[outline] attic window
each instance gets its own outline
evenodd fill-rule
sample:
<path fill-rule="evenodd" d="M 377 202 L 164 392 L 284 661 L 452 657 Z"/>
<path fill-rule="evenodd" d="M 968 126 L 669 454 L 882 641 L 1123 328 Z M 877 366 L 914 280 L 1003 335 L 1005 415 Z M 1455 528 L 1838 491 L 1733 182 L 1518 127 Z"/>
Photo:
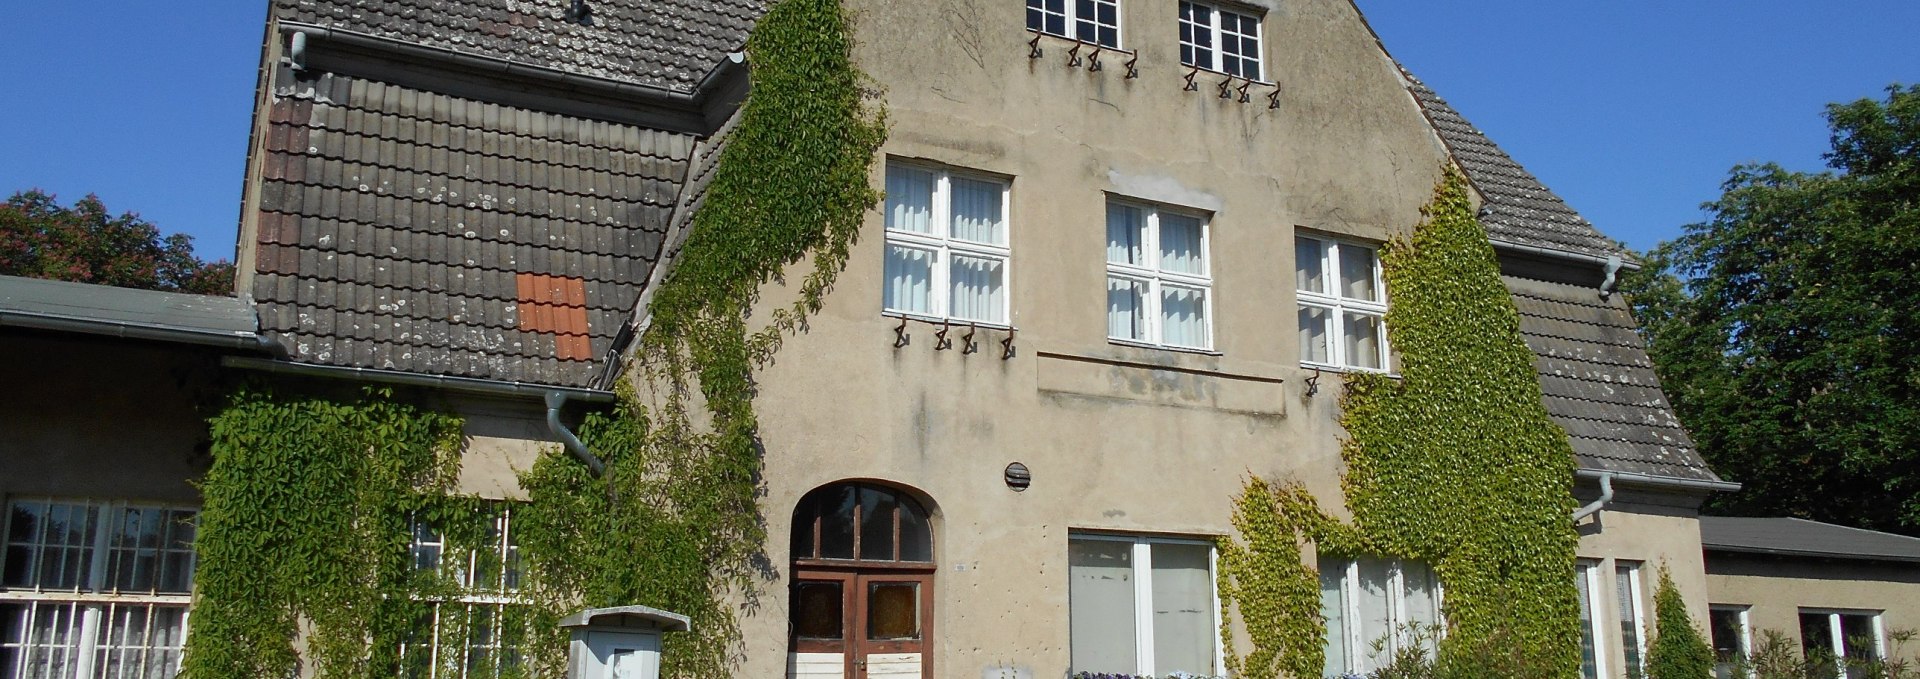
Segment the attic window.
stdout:
<path fill-rule="evenodd" d="M 1119 49 L 1119 0 L 1027 0 L 1027 30 L 1065 38 L 1112 49 Z"/>
<path fill-rule="evenodd" d="M 555 357 L 564 360 L 590 360 L 594 359 L 590 336 L 583 278 L 525 273 L 516 275 L 518 298 L 518 328 L 523 332 L 553 334 L 555 343 Z"/>
<path fill-rule="evenodd" d="M 1205 3 L 1181 1 L 1179 5 L 1180 48 L 1182 64 L 1257 81 L 1262 79 L 1261 54 L 1261 17 L 1251 14 Z"/>

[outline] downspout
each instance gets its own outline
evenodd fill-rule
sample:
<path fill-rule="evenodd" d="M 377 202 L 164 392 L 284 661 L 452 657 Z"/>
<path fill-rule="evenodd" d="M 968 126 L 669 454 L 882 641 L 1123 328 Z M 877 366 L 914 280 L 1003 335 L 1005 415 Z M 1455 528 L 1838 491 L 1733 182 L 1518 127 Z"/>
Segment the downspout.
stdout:
<path fill-rule="evenodd" d="M 1571 519 L 1575 522 L 1594 514 L 1613 499 L 1614 493 L 1612 482 L 1614 477 L 1613 473 L 1601 473 L 1598 478 L 1602 494 L 1594 501 L 1574 511 Z M 550 418 L 553 416 L 550 410 Z"/>
<path fill-rule="evenodd" d="M 1613 291 L 1617 288 L 1619 281 L 1618 277 L 1623 265 L 1623 259 L 1618 255 L 1608 256 L 1605 266 L 1605 277 L 1600 286 L 1600 294 L 1602 299 L 1608 299 Z"/>
<path fill-rule="evenodd" d="M 546 421 L 549 429 L 563 444 L 565 448 L 588 467 L 592 475 L 596 477 L 603 476 L 605 469 L 605 463 L 594 455 L 578 437 L 561 422 L 560 414 L 568 399 L 568 394 L 560 391 L 549 391 L 545 397 L 547 408 Z"/>

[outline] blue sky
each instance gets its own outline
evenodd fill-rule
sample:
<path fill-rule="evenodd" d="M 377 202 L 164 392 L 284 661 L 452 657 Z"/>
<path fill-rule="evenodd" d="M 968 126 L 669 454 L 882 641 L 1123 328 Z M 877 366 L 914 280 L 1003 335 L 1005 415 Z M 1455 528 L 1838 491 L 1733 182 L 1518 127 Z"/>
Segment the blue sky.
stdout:
<path fill-rule="evenodd" d="M 1683 225 L 1702 219 L 1697 205 L 1714 197 L 1730 166 L 1767 159 L 1801 170 L 1819 170 L 1828 135 L 1820 115 L 1825 102 L 1880 96 L 1890 82 L 1920 83 L 1920 3 L 1913 0 L 1610 0 L 1606 2 L 1358 0 L 1391 52 L 1609 235 L 1642 249 L 1679 234 Z M 192 234 L 202 257 L 231 257 L 266 1 L 94 2 L 9 2 L 0 14 L 7 35 L 0 48 L 0 193 L 39 186 L 69 202 L 89 192 L 99 194 L 112 211 L 137 211 L 166 231 Z"/>

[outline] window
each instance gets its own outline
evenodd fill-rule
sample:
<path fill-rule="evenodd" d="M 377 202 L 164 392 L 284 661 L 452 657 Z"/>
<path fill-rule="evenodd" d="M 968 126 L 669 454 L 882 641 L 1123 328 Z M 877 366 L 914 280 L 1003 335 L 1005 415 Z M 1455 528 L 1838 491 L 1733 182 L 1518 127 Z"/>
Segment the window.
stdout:
<path fill-rule="evenodd" d="M 1641 592 L 1640 564 L 1632 562 L 1616 562 L 1615 583 L 1619 612 L 1620 637 L 1627 677 L 1634 679 L 1645 676 L 1643 659 L 1645 655 L 1644 637 L 1645 623 Z"/>
<path fill-rule="evenodd" d="M 1118 0 L 1027 0 L 1027 29 L 1113 49 L 1119 49 L 1119 11 Z"/>
<path fill-rule="evenodd" d="M 933 549 L 927 512 L 913 498 L 883 487 L 861 484 L 841 484 L 810 492 L 799 504 L 793 526 L 791 551 L 796 560 L 843 560 L 926 563 L 933 563 Z"/>
<path fill-rule="evenodd" d="M 1184 1 L 1179 3 L 1180 48 L 1182 64 L 1254 80 L 1261 80 L 1260 17 L 1208 4 Z"/>
<path fill-rule="evenodd" d="M 1212 543 L 1205 541 L 1074 534 L 1069 541 L 1069 582 L 1072 672 L 1112 673 L 1165 676 L 1178 672 L 1206 676 L 1218 674 L 1219 659 L 1217 601 L 1214 588 Z"/>
<path fill-rule="evenodd" d="M 1711 605 L 1709 611 L 1710 633 L 1716 659 L 1715 679 L 1740 679 L 1740 663 L 1751 654 L 1748 626 L 1748 608 L 1744 606 Z"/>
<path fill-rule="evenodd" d="M 0 676 L 8 679 L 102 677 L 171 678 L 178 670 L 186 628 L 193 574 L 194 510 L 114 502 L 17 498 L 8 502 L 4 560 L 0 562 Z"/>
<path fill-rule="evenodd" d="M 1348 560 L 1321 557 L 1319 565 L 1323 612 L 1327 627 L 1326 654 L 1328 675 L 1364 674 L 1377 669 L 1401 649 L 1421 646 L 1431 653 L 1443 626 L 1440 611 L 1440 582 L 1428 566 L 1420 563 L 1371 558 Z"/>
<path fill-rule="evenodd" d="M 1109 201 L 1107 208 L 1107 250 L 1109 338 L 1165 346 L 1205 350 L 1211 348 L 1211 282 L 1207 258 L 1208 240 L 1206 221 L 1202 217 L 1143 204 Z"/>
<path fill-rule="evenodd" d="M 885 254 L 883 306 L 888 312 L 995 325 L 1008 324 L 1008 224 L 1006 210 L 1008 185 L 1003 181 L 955 174 L 949 171 L 889 162 L 886 176 Z"/>
<path fill-rule="evenodd" d="M 1867 676 L 1868 668 L 1859 666 L 1857 662 L 1873 660 L 1883 656 L 1884 636 L 1879 612 L 1835 610 L 1801 609 L 1799 613 L 1801 638 L 1804 652 L 1809 660 L 1831 660 L 1839 664 L 1846 679 L 1861 679 Z"/>
<path fill-rule="evenodd" d="M 1299 309 L 1299 339 L 1302 363 L 1312 366 L 1379 371 L 1386 371 L 1390 354 L 1383 320 L 1387 307 L 1382 271 L 1375 248 L 1329 239 L 1300 236 L 1296 238 L 1296 284 Z"/>
<path fill-rule="evenodd" d="M 500 506 L 476 549 L 463 549 L 449 544 L 445 534 L 424 522 L 414 523 L 411 550 L 415 570 L 436 572 L 445 577 L 459 594 L 434 601 L 427 616 L 418 622 L 409 641 L 401 645 L 403 676 L 412 679 L 473 679 L 511 675 L 521 667 L 532 613 L 517 596 L 522 576 L 519 545 L 512 531 L 512 507 Z"/>
<path fill-rule="evenodd" d="M 1582 669 L 1582 679 L 1600 679 L 1604 667 L 1597 643 L 1600 637 L 1594 598 L 1595 593 L 1601 591 L 1598 582 L 1599 563 L 1583 561 L 1576 563 L 1576 580 L 1580 619 Z"/>

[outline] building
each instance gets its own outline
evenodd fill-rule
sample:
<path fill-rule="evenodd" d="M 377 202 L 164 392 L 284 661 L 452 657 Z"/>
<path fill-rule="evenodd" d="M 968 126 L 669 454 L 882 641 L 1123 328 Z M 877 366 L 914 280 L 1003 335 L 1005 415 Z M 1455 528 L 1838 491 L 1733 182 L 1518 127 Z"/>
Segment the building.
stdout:
<path fill-rule="evenodd" d="M 1231 533 L 1231 500 L 1248 476 L 1298 479 L 1326 502 L 1341 496 L 1337 388 L 1344 372 L 1395 370 L 1376 248 L 1411 229 L 1448 163 L 1470 179 L 1537 365 L 1546 406 L 1579 454 L 1581 586 L 1589 677 L 1626 677 L 1645 653 L 1654 567 L 1667 564 L 1703 624 L 1708 601 L 1696 508 L 1707 493 L 1734 488 L 1705 467 L 1667 406 L 1622 299 L 1609 293 L 1624 253 L 1390 56 L 1349 0 L 1209 4 L 1171 0 L 935 4 L 847 1 L 858 18 L 856 61 L 873 79 L 891 128 L 871 181 L 887 191 L 825 306 L 757 379 L 771 578 L 741 625 L 746 644 L 737 677 L 1051 677 L 1074 671 L 1221 674 L 1213 539 Z M 645 292 L 665 277 L 749 82 L 739 51 L 763 6 L 747 0 L 656 2 L 275 0 L 269 21 L 243 202 L 238 286 L 271 350 L 223 356 L 219 368 L 317 391 L 378 382 L 466 418 L 469 440 L 459 490 L 506 501 L 524 496 L 515 479 L 576 413 L 612 399 L 621 359 L 646 319 Z M 1408 623 L 1435 621 L 1445 588 L 1417 563 L 1318 562 L 1330 607 L 1330 674 L 1376 667 L 1366 645 Z M 78 482 L 98 441 L 8 442 L 0 464 L 50 467 L 41 485 L 5 488 L 14 517 L 50 497 L 71 505 L 161 496 L 190 509 L 196 465 L 141 471 L 145 486 L 96 489 Z M 17 674 L 62 646 L 19 631 L 38 624 L 17 616 L 0 638 Z M 54 553 L 53 543 L 10 538 L 35 560 Z M 20 584 L 8 565 L 6 597 L 61 585 Z M 762 289 L 765 309 L 794 294 L 778 281 Z"/>

